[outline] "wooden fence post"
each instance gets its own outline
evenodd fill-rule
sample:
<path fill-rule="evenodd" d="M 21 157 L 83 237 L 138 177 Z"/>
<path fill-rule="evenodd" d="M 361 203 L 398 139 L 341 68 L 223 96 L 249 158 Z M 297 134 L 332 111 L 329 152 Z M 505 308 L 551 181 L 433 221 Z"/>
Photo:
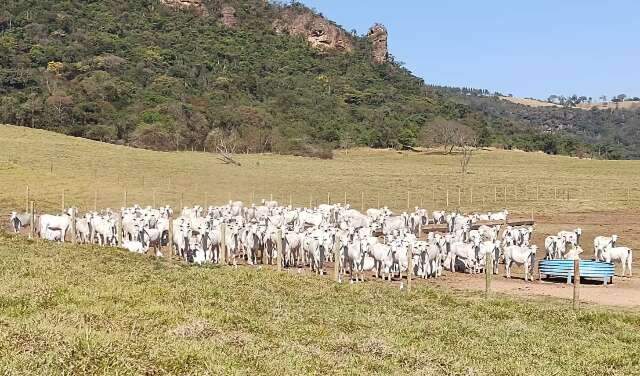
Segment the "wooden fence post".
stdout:
<path fill-rule="evenodd" d="M 331 203 L 331 196 L 329 191 L 327 194 L 327 204 L 330 205 Z"/>
<path fill-rule="evenodd" d="M 283 245 L 283 233 L 282 228 L 278 228 L 277 233 L 277 240 L 276 238 L 277 244 L 276 243 L 277 248 L 276 259 L 277 266 L 277 270 L 279 273 L 282 269 L 282 265 Z"/>
<path fill-rule="evenodd" d="M 578 310 L 580 305 L 580 275 L 581 277 L 580 270 L 580 261 L 581 260 L 578 259 L 574 260 L 574 273 L 573 304 L 573 308 L 574 310 Z"/>
<path fill-rule="evenodd" d="M 220 247 L 220 264 L 222 265 L 226 264 L 227 257 L 226 242 L 226 223 L 222 223 L 220 227 L 221 240 Z"/>
<path fill-rule="evenodd" d="M 485 298 L 488 298 L 490 294 L 493 271 L 493 256 L 492 252 L 488 251 L 485 254 Z"/>
<path fill-rule="evenodd" d="M 270 201 L 273 201 L 273 195 L 274 194 L 270 193 Z"/>
<path fill-rule="evenodd" d="M 473 186 L 471 186 L 470 189 L 470 204 L 473 205 Z"/>
<path fill-rule="evenodd" d="M 126 208 L 127 206 L 128 200 L 128 196 L 127 198 L 128 194 L 126 187 L 124 191 L 123 202 L 123 207 Z"/>
<path fill-rule="evenodd" d="M 414 244 L 410 243 L 408 249 L 408 260 L 407 281 L 407 292 L 410 292 L 412 286 L 412 282 L 413 262 L 413 245 Z"/>
<path fill-rule="evenodd" d="M 29 211 L 30 219 L 29 238 L 29 239 L 33 239 L 34 238 L 36 222 L 35 224 L 35 202 L 31 200 Z"/>
<path fill-rule="evenodd" d="M 70 239 L 72 244 L 75 245 L 77 241 L 76 234 L 76 209 L 72 207 L 71 211 L 71 215 L 70 222 L 71 220 L 70 227 L 70 233 L 71 231 Z"/>
<path fill-rule="evenodd" d="M 341 240 L 342 239 L 338 238 L 334 245 L 333 253 L 334 257 L 334 275 L 335 281 L 340 283 L 341 281 L 340 270 L 339 265 L 340 267 L 340 257 L 339 252 L 341 248 Z"/>
<path fill-rule="evenodd" d="M 25 212 L 27 213 L 29 212 L 30 198 L 30 189 L 28 185 L 27 184 L 26 191 L 26 199 Z"/>

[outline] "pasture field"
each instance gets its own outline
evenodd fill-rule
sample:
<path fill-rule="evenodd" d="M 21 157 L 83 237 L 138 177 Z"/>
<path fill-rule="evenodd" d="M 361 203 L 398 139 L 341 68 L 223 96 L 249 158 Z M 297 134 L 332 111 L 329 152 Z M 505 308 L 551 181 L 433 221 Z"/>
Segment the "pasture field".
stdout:
<path fill-rule="evenodd" d="M 292 270 L 280 273 L 270 268 L 198 267 L 88 246 L 63 246 L 0 234 L 0 374 L 395 374 L 534 375 L 538 374 L 597 375 L 640 375 L 640 319 L 639 278 L 623 278 L 607 288 L 585 285 L 581 293 L 587 307 L 576 313 L 563 298 L 570 297 L 571 288 L 562 284 L 526 283 L 495 278 L 493 298 L 486 300 L 476 291 L 483 288 L 482 278 L 455 273 L 427 283 L 417 282 L 411 293 L 399 290 L 398 283 L 367 282 L 359 285 L 337 284 L 331 280 Z M 125 201 L 142 205 L 221 204 L 231 198 L 248 202 L 270 197 L 297 206 L 345 200 L 357 208 L 386 205 L 398 211 L 418 205 L 434 210 L 447 208 L 468 211 L 508 208 L 515 217 L 536 217 L 535 244 L 541 244 L 545 235 L 581 226 L 585 231 L 585 250 L 595 235 L 618 233 L 623 244 L 639 250 L 640 161 L 597 161 L 510 151 L 481 150 L 472 158 L 470 173 L 461 182 L 458 156 L 443 156 L 439 151 L 409 152 L 362 149 L 337 152 L 333 161 L 274 155 L 237 155 L 242 167 L 225 165 L 212 154 L 196 152 L 161 153 L 105 144 L 27 128 L 0 125 L 0 221 L 5 229 L 10 210 L 24 209 L 27 185 L 39 212 L 59 212 L 63 194 L 66 205 L 87 209 L 123 206 Z"/>
<path fill-rule="evenodd" d="M 226 374 L 408 374 L 431 375 L 640 375 L 640 314 L 632 312 L 593 309 L 573 312 L 568 304 L 552 300 L 525 300 L 497 295 L 487 301 L 476 293 L 454 292 L 421 285 L 408 294 L 392 285 L 372 281 L 361 285 L 336 284 L 327 278 L 277 272 L 271 269 L 196 267 L 158 260 L 113 249 L 34 242 L 0 233 L 0 374 Z"/>
<path fill-rule="evenodd" d="M 95 200 L 98 208 L 123 206 L 126 189 L 128 204 L 151 205 L 155 194 L 157 204 L 185 205 L 222 204 L 231 198 L 248 202 L 271 197 L 285 203 L 291 202 L 296 206 L 308 206 L 310 202 L 317 203 L 346 201 L 356 208 L 373 206 L 385 205 L 397 210 L 420 206 L 433 210 L 447 208 L 446 198 L 449 191 L 449 209 L 476 210 L 498 210 L 505 207 L 518 216 L 589 211 L 614 211 L 640 208 L 640 161 L 598 161 L 501 150 L 479 151 L 472 159 L 469 174 L 461 181 L 458 155 L 444 156 L 437 150 L 422 153 L 364 149 L 336 152 L 335 160 L 322 160 L 280 155 L 237 155 L 242 167 L 223 164 L 213 154 L 198 152 L 163 153 L 106 144 L 23 127 L 0 126 L 0 206 L 3 216 L 11 209 L 25 207 L 26 186 L 40 210 L 60 211 L 63 190 L 67 206 L 76 205 L 82 210 L 93 209 Z"/>

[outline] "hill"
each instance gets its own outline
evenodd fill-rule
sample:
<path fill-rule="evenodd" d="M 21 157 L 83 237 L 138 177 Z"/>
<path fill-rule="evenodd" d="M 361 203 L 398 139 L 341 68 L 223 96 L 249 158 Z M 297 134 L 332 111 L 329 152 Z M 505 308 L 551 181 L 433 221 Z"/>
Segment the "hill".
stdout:
<path fill-rule="evenodd" d="M 567 107 L 572 109 L 593 110 L 593 109 L 600 110 L 631 110 L 640 109 L 640 102 L 634 100 L 619 102 L 607 102 L 585 103 L 581 103 L 571 106 L 564 106 L 559 104 L 541 100 L 529 98 L 524 98 L 505 96 L 499 96 L 502 100 L 518 104 L 534 107 L 554 107 L 558 108 Z"/>
<path fill-rule="evenodd" d="M 516 148 L 526 150 L 542 150 L 550 154 L 565 154 L 604 159 L 640 159 L 640 110 L 633 101 L 595 105 L 587 111 L 582 107 L 566 107 L 530 99 L 512 98 L 505 97 L 499 94 L 489 95 L 487 91 L 473 89 L 432 86 L 429 90 L 442 96 L 443 100 L 450 100 L 467 107 L 472 111 L 482 112 L 489 123 L 495 122 L 511 125 L 516 128 L 506 130 L 507 137 L 501 140 L 499 136 L 494 139 L 494 143 L 501 144 L 506 148 Z M 520 131 L 523 127 L 531 133 Z"/>
<path fill-rule="evenodd" d="M 328 156 L 327 150 L 356 145 L 380 148 L 421 144 L 442 119 L 455 121 L 473 129 L 480 145 L 510 146 L 541 151 L 546 141 L 570 146 L 556 149 L 558 153 L 575 154 L 592 149 L 579 138 L 564 134 L 547 134 L 504 117 L 489 116 L 481 110 L 432 92 L 393 58 L 387 49 L 387 30 L 381 25 L 374 25 L 365 36 L 350 32 L 297 2 L 285 5 L 256 0 L 147 0 L 79 2 L 56 0 L 7 0 L 0 11 L 0 122 L 50 130 L 80 137 L 159 150 L 215 150 L 219 147 L 240 152 L 270 152 Z"/>

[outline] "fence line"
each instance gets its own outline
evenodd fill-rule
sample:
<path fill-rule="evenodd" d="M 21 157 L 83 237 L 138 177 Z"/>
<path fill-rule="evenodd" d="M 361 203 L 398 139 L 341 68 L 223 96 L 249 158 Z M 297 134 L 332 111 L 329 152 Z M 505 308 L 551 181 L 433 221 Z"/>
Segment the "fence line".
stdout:
<path fill-rule="evenodd" d="M 255 190 L 235 193 L 229 192 L 213 194 L 206 192 L 182 190 L 178 187 L 168 190 L 158 187 L 143 189 L 133 189 L 124 186 L 119 194 L 122 199 L 122 205 L 158 206 L 169 205 L 175 208 L 197 205 L 225 205 L 231 198 L 242 201 L 248 206 L 252 203 L 259 205 L 263 198 L 268 198 L 293 207 L 305 207 L 316 206 L 322 202 L 347 204 L 354 208 L 364 211 L 372 207 L 388 206 L 395 211 L 404 211 L 419 207 L 434 210 L 446 209 L 450 210 L 459 209 L 467 211 L 498 210 L 503 208 L 522 209 L 527 212 L 536 207 L 559 205 L 582 205 L 592 203 L 619 203 L 640 205 L 640 189 L 630 186 L 613 189 L 591 190 L 577 187 L 533 185 L 529 186 L 507 185 L 470 185 L 465 187 L 455 186 L 432 186 L 430 194 L 425 190 L 407 190 L 402 193 L 398 191 L 381 193 L 377 191 L 373 194 L 366 191 L 326 191 L 326 201 L 318 199 L 324 195 L 317 190 L 308 192 L 290 191 L 259 192 Z M 120 205 L 117 202 L 117 188 L 93 189 L 85 193 L 72 192 L 66 187 L 60 190 L 59 210 L 72 206 L 85 210 L 97 210 Z M 39 208 L 50 210 L 55 207 L 50 194 L 45 195 L 35 186 L 25 186 L 22 194 L 25 198 L 14 201 L 24 202 L 25 213 L 29 211 L 30 201 L 37 200 Z M 339 201 L 333 198 L 340 197 Z M 12 210 L 17 208 L 6 208 Z"/>

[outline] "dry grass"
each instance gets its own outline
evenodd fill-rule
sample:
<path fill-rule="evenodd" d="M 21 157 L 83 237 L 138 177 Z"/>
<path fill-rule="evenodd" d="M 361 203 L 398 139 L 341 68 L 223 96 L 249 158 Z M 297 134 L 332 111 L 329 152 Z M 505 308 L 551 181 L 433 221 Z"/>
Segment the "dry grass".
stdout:
<path fill-rule="evenodd" d="M 410 206 L 422 205 L 430 209 L 446 207 L 446 192 L 449 191 L 449 208 L 457 207 L 460 182 L 459 157 L 430 153 L 398 152 L 386 150 L 356 149 L 347 153 L 337 152 L 334 161 L 275 155 L 241 155 L 236 158 L 244 165 L 237 167 L 223 164 L 212 154 L 194 152 L 162 153 L 99 143 L 43 131 L 11 126 L 0 126 L 0 206 L 4 211 L 25 206 L 25 193 L 27 185 L 41 210 L 59 210 L 64 189 L 66 202 L 87 210 L 94 207 L 94 192 L 98 193 L 97 207 L 122 207 L 126 188 L 128 203 L 152 204 L 155 190 L 156 203 L 178 206 L 181 200 L 185 204 L 224 203 L 230 198 L 246 201 L 269 197 L 299 206 L 326 201 L 329 192 L 331 201 L 343 201 L 346 193 L 348 203 L 359 209 L 363 193 L 366 207 L 375 206 L 379 203 L 400 210 L 406 209 L 408 191 Z M 627 209 L 640 207 L 640 161 L 602 161 L 550 156 L 534 153 L 492 150 L 479 152 L 473 158 L 461 192 L 461 207 L 465 210 L 490 210 L 505 207 L 528 217 L 532 211 L 542 213 Z"/>
<path fill-rule="evenodd" d="M 599 103 L 582 103 L 572 107 L 575 109 L 590 110 L 594 108 L 601 110 L 608 109 L 622 109 L 631 110 L 640 108 L 640 102 L 636 101 L 626 101 L 617 103 L 613 102 Z M 556 107 L 560 108 L 564 106 L 540 100 L 514 97 L 500 97 L 500 99 L 514 103 L 534 107 Z"/>

